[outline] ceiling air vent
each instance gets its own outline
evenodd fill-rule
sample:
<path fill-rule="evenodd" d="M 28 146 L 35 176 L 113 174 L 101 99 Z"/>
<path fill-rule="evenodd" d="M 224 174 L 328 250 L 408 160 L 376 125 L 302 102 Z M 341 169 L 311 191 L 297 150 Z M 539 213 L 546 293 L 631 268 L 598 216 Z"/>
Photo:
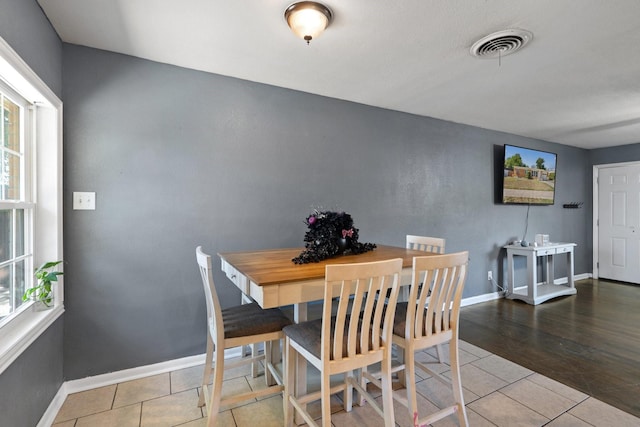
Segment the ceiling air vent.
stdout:
<path fill-rule="evenodd" d="M 470 53 L 474 56 L 480 58 L 493 58 L 505 56 L 513 53 L 519 50 L 532 40 L 533 34 L 529 31 L 518 29 L 509 29 L 490 34 L 475 42 L 470 49 Z"/>

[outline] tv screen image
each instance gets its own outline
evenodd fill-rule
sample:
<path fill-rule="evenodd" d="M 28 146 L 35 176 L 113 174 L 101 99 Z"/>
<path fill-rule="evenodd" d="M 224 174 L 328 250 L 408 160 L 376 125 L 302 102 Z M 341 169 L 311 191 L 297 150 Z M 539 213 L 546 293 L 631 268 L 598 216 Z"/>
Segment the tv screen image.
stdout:
<path fill-rule="evenodd" d="M 557 155 L 553 153 L 509 145 L 504 145 L 504 167 L 502 193 L 502 202 L 506 204 L 521 204 L 550 205 L 554 204 L 555 196 L 556 172 L 556 163 Z"/>

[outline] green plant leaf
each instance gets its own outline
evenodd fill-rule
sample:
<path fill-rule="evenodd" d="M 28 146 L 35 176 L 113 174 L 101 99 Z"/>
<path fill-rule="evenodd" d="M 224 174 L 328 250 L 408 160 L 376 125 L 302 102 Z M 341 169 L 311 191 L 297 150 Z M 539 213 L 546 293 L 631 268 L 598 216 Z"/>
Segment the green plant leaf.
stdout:
<path fill-rule="evenodd" d="M 38 281 L 37 286 L 27 289 L 24 293 L 22 298 L 24 302 L 35 296 L 38 300 L 43 302 L 46 306 L 50 306 L 53 300 L 52 291 L 52 286 L 51 282 L 55 282 L 58 280 L 58 276 L 63 274 L 63 272 L 53 271 L 47 271 L 64 261 L 50 261 L 42 264 L 39 268 L 35 270 L 34 275 Z"/>
<path fill-rule="evenodd" d="M 50 272 L 47 274 L 41 279 L 44 281 L 57 281 L 57 277 L 59 273 L 60 272 Z"/>
<path fill-rule="evenodd" d="M 58 265 L 58 264 L 62 263 L 61 259 L 60 261 L 54 261 L 46 262 L 40 266 L 37 270 L 38 271 L 39 271 L 51 268 Z"/>
<path fill-rule="evenodd" d="M 22 297 L 23 302 L 24 301 L 27 301 L 37 289 L 37 287 L 33 287 L 26 290 Z"/>

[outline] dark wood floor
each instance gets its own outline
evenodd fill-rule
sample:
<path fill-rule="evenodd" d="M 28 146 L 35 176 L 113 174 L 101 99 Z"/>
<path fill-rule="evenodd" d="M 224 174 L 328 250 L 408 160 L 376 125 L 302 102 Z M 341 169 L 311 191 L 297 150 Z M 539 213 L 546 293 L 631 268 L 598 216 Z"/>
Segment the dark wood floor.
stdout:
<path fill-rule="evenodd" d="M 607 281 L 590 279 L 576 282 L 577 295 L 557 298 L 536 306 L 513 300 L 502 299 L 462 308 L 460 326 L 461 339 L 576 389 L 627 412 L 640 417 L 640 286 Z"/>

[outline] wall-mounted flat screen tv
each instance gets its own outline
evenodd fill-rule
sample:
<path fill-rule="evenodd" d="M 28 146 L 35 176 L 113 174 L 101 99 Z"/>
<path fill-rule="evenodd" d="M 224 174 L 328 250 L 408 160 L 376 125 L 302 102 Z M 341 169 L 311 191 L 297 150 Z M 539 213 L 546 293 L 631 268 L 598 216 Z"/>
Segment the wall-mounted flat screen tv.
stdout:
<path fill-rule="evenodd" d="M 556 171 L 556 165 L 557 155 L 553 153 L 509 145 L 505 145 L 504 150 L 502 198 L 502 203 L 513 204 L 552 205 L 555 199 Z"/>

